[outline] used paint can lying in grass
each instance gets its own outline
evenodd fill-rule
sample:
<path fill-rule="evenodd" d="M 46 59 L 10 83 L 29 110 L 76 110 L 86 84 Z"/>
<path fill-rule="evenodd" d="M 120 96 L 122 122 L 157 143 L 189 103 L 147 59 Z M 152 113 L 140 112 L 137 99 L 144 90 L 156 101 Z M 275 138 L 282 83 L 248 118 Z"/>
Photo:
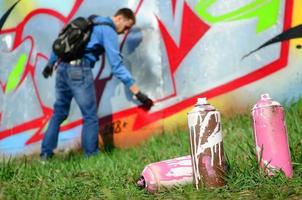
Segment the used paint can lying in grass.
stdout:
<path fill-rule="evenodd" d="M 208 187 L 220 187 L 226 185 L 224 178 L 226 170 L 226 167 L 224 155 L 222 133 L 221 131 L 220 114 L 214 107 L 207 102 L 206 98 L 198 98 L 197 104 L 194 107 L 192 111 L 188 113 L 188 125 L 190 133 L 189 135 L 190 139 L 191 155 L 192 160 L 193 180 L 196 188 L 198 189 L 202 184 Z"/>
<path fill-rule="evenodd" d="M 142 173 L 141 178 L 137 181 L 137 185 L 141 188 L 143 188 L 150 192 L 157 192 L 161 190 L 188 184 L 192 184 L 193 180 L 191 160 L 191 156 L 190 155 L 177 158 L 154 163 L 147 165 L 144 169 Z"/>
<path fill-rule="evenodd" d="M 256 103 L 252 109 L 253 127 L 256 146 L 257 157 L 261 168 L 265 170 L 269 175 L 273 175 L 276 170 L 282 170 L 287 177 L 292 177 L 293 173 L 291 160 L 288 142 L 286 126 L 284 118 L 284 110 L 282 106 L 277 102 L 272 100 L 268 94 L 262 94 L 260 100 Z"/>

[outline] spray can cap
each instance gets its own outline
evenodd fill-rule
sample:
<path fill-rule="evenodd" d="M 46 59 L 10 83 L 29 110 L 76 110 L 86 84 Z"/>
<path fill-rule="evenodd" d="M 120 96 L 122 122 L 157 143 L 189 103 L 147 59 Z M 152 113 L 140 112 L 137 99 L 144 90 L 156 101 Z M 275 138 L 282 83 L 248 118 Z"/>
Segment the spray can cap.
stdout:
<path fill-rule="evenodd" d="M 261 94 L 261 100 L 271 100 L 271 98 L 269 94 L 267 93 L 263 94 Z"/>
<path fill-rule="evenodd" d="M 201 97 L 203 98 L 197 98 L 197 102 L 191 112 L 190 112 L 187 114 L 194 112 L 207 111 L 211 111 L 216 110 L 215 107 L 214 107 L 207 101 L 206 97 Z"/>
<path fill-rule="evenodd" d="M 279 102 L 278 104 L 278 102 L 273 100 L 268 93 L 263 93 L 265 94 L 261 94 L 260 99 L 253 107 L 252 110 L 259 109 L 257 108 L 262 108 L 272 106 L 281 106 Z"/>
<path fill-rule="evenodd" d="M 197 100 L 197 104 L 195 105 L 201 105 L 208 104 L 207 100 L 204 96 L 203 98 L 198 98 Z"/>

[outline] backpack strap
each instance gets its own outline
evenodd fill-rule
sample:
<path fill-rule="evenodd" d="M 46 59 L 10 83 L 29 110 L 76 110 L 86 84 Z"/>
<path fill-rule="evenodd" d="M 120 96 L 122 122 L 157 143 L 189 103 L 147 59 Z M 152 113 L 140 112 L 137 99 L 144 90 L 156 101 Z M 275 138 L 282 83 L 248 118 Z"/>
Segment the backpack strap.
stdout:
<path fill-rule="evenodd" d="M 98 16 L 96 15 L 90 15 L 88 18 L 88 19 L 91 23 L 93 25 L 104 25 L 109 26 L 116 31 L 116 30 L 113 24 L 109 22 L 95 22 L 94 19 Z"/>

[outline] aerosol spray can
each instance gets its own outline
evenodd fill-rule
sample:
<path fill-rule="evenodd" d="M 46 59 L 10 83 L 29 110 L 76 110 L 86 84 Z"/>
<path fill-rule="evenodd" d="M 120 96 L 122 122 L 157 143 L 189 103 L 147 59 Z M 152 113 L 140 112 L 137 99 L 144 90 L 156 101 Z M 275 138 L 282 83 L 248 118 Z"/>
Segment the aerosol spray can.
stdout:
<path fill-rule="evenodd" d="M 190 133 L 190 142 L 192 163 L 193 177 L 193 182 L 198 190 L 201 184 L 202 184 L 209 188 L 225 186 L 225 182 L 224 178 L 226 170 L 225 158 L 224 157 L 223 143 L 220 120 L 220 113 L 211 105 L 207 102 L 206 98 L 198 98 L 197 104 L 195 106 L 192 111 L 188 113 L 188 125 Z"/>
<path fill-rule="evenodd" d="M 175 186 L 179 186 L 188 184 L 192 184 L 193 180 L 192 168 L 191 161 L 191 155 L 181 157 L 154 163 L 147 165 L 144 169 L 142 173 L 141 178 L 137 181 L 137 185 L 141 188 L 143 188 L 150 192 L 157 192 L 161 190 L 171 188 Z"/>
<path fill-rule="evenodd" d="M 286 126 L 284 118 L 284 110 L 282 106 L 277 102 L 272 100 L 268 94 L 262 94 L 260 100 L 256 103 L 252 109 L 253 127 L 256 146 L 257 157 L 261 168 L 265 170 L 268 175 L 274 175 L 274 171 L 281 169 L 287 177 L 292 177 L 293 174 L 291 160 L 288 142 Z"/>

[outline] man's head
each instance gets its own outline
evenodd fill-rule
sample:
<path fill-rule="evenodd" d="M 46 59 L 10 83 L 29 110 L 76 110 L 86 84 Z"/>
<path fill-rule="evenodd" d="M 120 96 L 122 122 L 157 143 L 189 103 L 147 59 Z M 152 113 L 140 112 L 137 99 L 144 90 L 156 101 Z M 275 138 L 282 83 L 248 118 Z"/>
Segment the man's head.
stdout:
<path fill-rule="evenodd" d="M 136 23 L 136 19 L 134 14 L 132 10 L 128 8 L 121 8 L 123 9 L 119 9 L 112 18 L 113 21 L 116 27 L 116 30 L 118 34 L 122 34 L 126 32 Z"/>

